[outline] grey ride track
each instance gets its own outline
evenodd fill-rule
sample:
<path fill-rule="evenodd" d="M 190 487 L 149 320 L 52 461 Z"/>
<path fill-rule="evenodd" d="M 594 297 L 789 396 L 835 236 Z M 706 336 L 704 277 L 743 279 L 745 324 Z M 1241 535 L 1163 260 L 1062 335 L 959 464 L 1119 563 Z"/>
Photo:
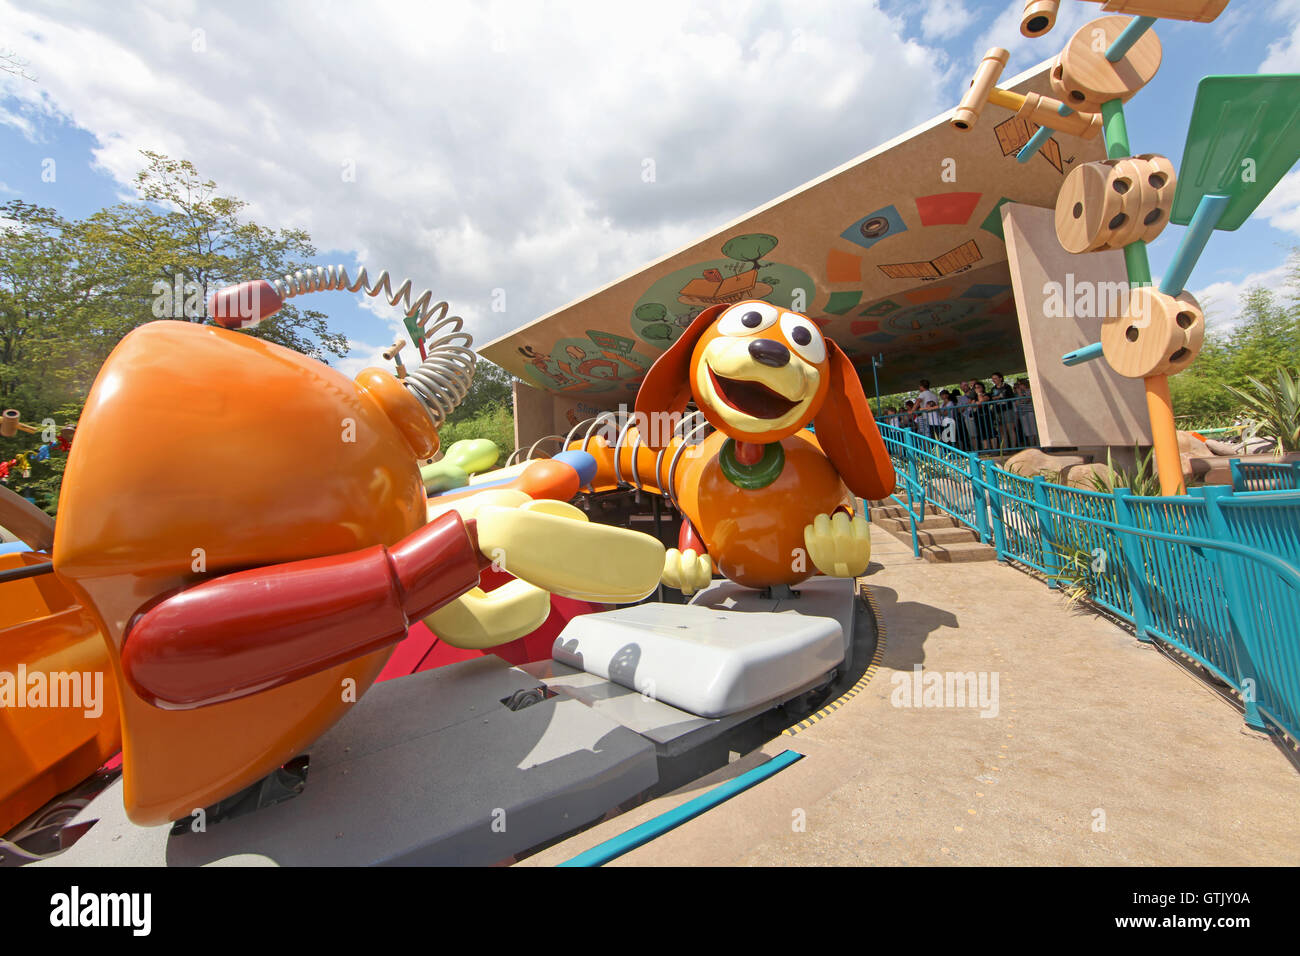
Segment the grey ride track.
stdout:
<path fill-rule="evenodd" d="M 872 526 L 873 564 L 865 579 L 879 608 L 886 644 L 880 668 L 863 692 L 805 731 L 780 738 L 686 787 L 620 815 L 521 861 L 521 865 L 553 865 L 631 828 L 790 748 L 807 758 L 609 865 L 1300 865 L 1300 771 L 1268 736 L 1246 728 L 1240 712 L 1209 685 L 1116 624 L 1090 611 L 1069 608 L 1062 597 L 1028 574 L 996 562 L 947 564 L 917 561 L 908 545 Z M 903 706 L 902 681 L 914 682 L 917 663 L 928 673 L 998 673 L 998 715 L 981 718 L 980 706 Z"/>

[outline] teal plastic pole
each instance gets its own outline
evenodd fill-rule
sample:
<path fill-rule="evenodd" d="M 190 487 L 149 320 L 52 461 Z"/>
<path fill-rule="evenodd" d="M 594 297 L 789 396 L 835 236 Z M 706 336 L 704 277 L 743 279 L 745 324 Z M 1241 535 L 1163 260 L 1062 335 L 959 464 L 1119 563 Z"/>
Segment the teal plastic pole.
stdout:
<path fill-rule="evenodd" d="M 1067 366 L 1073 366 L 1085 363 L 1103 357 L 1103 347 L 1101 343 L 1097 342 L 1065 354 L 1062 358 L 1062 363 Z"/>
<path fill-rule="evenodd" d="M 1055 130 L 1045 125 L 1039 128 L 1017 154 L 1017 161 L 1022 164 L 1027 163 L 1052 136 Z M 1062 103 L 1057 109 L 1058 115 L 1067 116 L 1072 114 L 1075 110 Z"/>
<path fill-rule="evenodd" d="M 600 866 L 670 831 L 781 771 L 802 758 L 802 754 L 788 750 L 733 779 L 724 783 L 685 803 L 586 851 L 558 865 L 562 867 L 591 867 Z"/>
<path fill-rule="evenodd" d="M 1160 292 L 1176 297 L 1185 289 L 1187 281 L 1216 226 L 1226 211 L 1231 200 L 1229 196 L 1207 194 L 1202 196 L 1171 263 L 1160 284 Z"/>
<path fill-rule="evenodd" d="M 1156 21 L 1156 17 L 1140 16 L 1130 21 L 1126 27 L 1106 51 L 1106 59 L 1112 63 L 1118 62 Z"/>

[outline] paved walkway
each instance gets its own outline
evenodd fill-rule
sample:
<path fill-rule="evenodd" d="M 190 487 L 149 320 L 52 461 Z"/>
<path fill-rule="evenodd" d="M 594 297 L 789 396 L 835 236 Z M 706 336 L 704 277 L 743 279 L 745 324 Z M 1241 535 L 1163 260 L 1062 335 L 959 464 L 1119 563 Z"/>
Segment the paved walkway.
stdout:
<path fill-rule="evenodd" d="M 777 740 L 681 791 L 660 798 L 523 861 L 523 865 L 552 865 L 644 821 L 789 747 L 806 758 L 730 801 L 618 860 L 613 865 L 1026 864 L 1203 865 L 1300 864 L 1300 773 L 1269 738 L 1246 728 L 1239 712 L 1200 680 L 1104 618 L 1067 609 L 1062 598 L 1026 574 L 994 563 L 945 565 L 915 561 L 908 547 L 873 527 L 874 565 L 868 579 L 887 632 L 883 665 L 863 693 L 805 732 Z M 917 663 L 928 673 L 981 671 L 998 677 L 997 716 L 981 717 L 979 707 L 894 706 Z"/>

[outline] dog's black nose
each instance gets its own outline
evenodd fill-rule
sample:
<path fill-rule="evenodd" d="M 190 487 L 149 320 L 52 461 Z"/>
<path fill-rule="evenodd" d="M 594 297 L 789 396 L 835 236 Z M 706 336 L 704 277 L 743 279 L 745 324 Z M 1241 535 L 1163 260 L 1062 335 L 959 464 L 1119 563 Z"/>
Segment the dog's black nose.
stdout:
<path fill-rule="evenodd" d="M 749 344 L 748 351 L 753 358 L 760 363 L 771 367 L 778 368 L 787 365 L 790 359 L 790 352 L 783 344 L 770 339 L 760 338 L 754 340 Z"/>

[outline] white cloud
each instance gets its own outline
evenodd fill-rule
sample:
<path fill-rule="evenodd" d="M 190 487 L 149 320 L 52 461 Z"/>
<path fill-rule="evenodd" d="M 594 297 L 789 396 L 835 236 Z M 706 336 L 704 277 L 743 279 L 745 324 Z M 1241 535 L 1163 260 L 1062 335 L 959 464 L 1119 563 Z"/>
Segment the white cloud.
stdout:
<path fill-rule="evenodd" d="M 315 244 L 434 290 L 464 315 L 480 344 L 604 284 L 951 106 L 936 66 L 945 54 L 898 35 L 903 23 L 876 8 L 810 0 L 796 6 L 709 4 L 670 0 L 649 8 L 607 3 L 267 4 L 53 4 L 32 8 L 0 0 L 0 18 L 41 82 L 9 87 L 13 125 L 67 120 L 96 137 L 95 160 L 120 183 L 129 183 L 141 165 L 140 148 L 189 159 L 225 191 L 250 201 L 250 216 L 267 225 L 306 228 Z M 490 311 L 492 289 L 506 290 L 508 312 Z M 653 182 L 642 178 L 652 160 Z"/>
<path fill-rule="evenodd" d="M 1261 73 L 1290 73 L 1300 71 L 1300 3 L 1291 0 L 1276 4 L 1275 15 L 1290 21 L 1290 33 L 1269 45 L 1267 55 L 1257 71 Z"/>
<path fill-rule="evenodd" d="M 927 40 L 944 39 L 956 36 L 968 28 L 975 19 L 974 13 L 965 7 L 962 0 L 926 0 L 921 19 L 921 33 Z"/>
<path fill-rule="evenodd" d="M 1193 291 L 1193 295 L 1206 313 L 1207 327 L 1217 330 L 1231 329 L 1239 321 L 1243 295 L 1252 288 L 1258 286 L 1278 293 L 1285 286 L 1289 269 L 1286 261 L 1273 268 L 1248 275 L 1239 281 L 1219 281 Z"/>
<path fill-rule="evenodd" d="M 1273 227 L 1283 231 L 1300 234 L 1300 170 L 1295 170 L 1284 176 L 1254 212 L 1251 217 L 1264 219 Z"/>
<path fill-rule="evenodd" d="M 1080 27 L 1098 16 L 1100 9 L 1090 3 L 1062 3 L 1053 29 L 1046 35 L 1035 38 L 1027 38 L 1020 33 L 1020 24 L 1024 9 L 1023 0 L 1011 0 L 1004 9 L 971 45 L 972 57 L 968 74 L 962 81 L 962 89 L 966 86 L 980 59 L 990 47 L 1006 48 L 1011 55 L 1003 78 L 1009 78 L 1030 67 L 1057 54 Z"/>

